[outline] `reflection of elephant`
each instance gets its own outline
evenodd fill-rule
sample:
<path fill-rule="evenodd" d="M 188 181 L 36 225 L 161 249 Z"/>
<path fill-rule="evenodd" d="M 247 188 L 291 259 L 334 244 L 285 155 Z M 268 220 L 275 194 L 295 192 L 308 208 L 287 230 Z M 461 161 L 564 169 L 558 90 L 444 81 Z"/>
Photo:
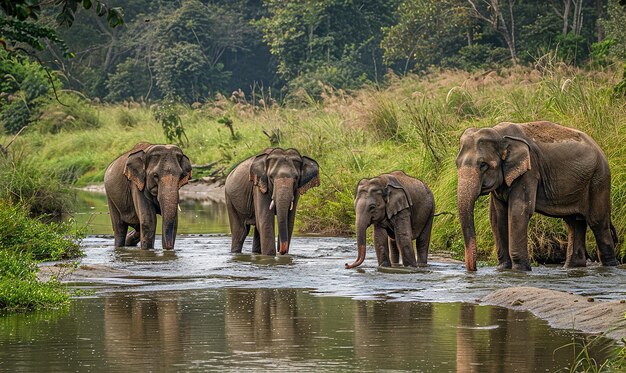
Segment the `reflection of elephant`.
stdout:
<path fill-rule="evenodd" d="M 352 268 L 360 265 L 364 261 L 366 252 L 366 228 L 374 224 L 374 243 L 379 266 L 388 266 L 399 263 L 399 254 L 401 254 L 404 266 L 426 265 L 434 210 L 434 199 L 432 193 L 424 183 L 399 171 L 394 172 L 369 179 L 362 179 L 358 184 L 355 197 L 356 227 L 358 254 L 357 260 L 351 265 L 346 264 L 346 268 Z M 412 245 L 412 240 L 416 240 L 417 258 Z"/>
<path fill-rule="evenodd" d="M 299 196 L 311 188 L 319 185 L 319 165 L 312 159 L 301 155 L 294 149 L 271 148 L 256 156 L 249 158 L 238 165 L 228 176 L 225 183 L 225 193 L 232 238 L 231 252 L 240 252 L 251 225 L 255 225 L 252 252 L 275 256 L 276 251 L 274 218 L 276 214 L 278 224 L 279 250 L 281 254 L 287 254 L 292 233 Z"/>
<path fill-rule="evenodd" d="M 146 249 L 153 248 L 154 244 L 156 227 L 156 214 L 162 214 L 163 249 L 170 249 L 174 247 L 178 218 L 179 188 L 186 184 L 190 178 L 192 173 L 191 163 L 178 146 L 172 145 L 152 145 L 144 143 L 139 143 L 130 151 L 124 154 L 115 160 L 108 166 L 104 178 L 105 187 L 114 234 L 116 247 L 127 246 L 134 246 L 140 241 L 141 247 Z M 135 229 L 126 236 L 128 225 Z"/>
<path fill-rule="evenodd" d="M 271 356 L 284 357 L 287 352 L 296 345 L 299 357 L 309 352 L 315 353 L 313 335 L 320 334 L 319 317 L 319 305 L 316 298 L 295 289 L 247 289 L 227 288 L 224 309 L 224 333 L 229 350 L 241 352 L 267 353 Z"/>
<path fill-rule="evenodd" d="M 527 246 L 528 238 L 527 233 L 529 219 L 534 211 L 548 216 L 564 218 L 569 230 L 566 266 L 586 266 L 585 243 L 586 226 L 590 226 L 595 236 L 602 264 L 608 266 L 617 265 L 614 249 L 617 239 L 610 218 L 610 173 L 607 160 L 599 146 L 587 135 L 579 131 L 548 122 L 519 123 L 502 123 L 492 128 L 466 129 L 460 140 L 460 150 L 456 160 L 458 175 L 458 188 L 457 192 L 459 215 L 465 242 L 466 270 L 475 271 L 477 250 L 473 211 L 475 202 L 480 195 L 491 193 L 490 208 L 490 218 L 498 255 L 498 268 L 505 269 L 530 270 Z"/>
<path fill-rule="evenodd" d="M 185 347 L 189 342 L 190 334 L 195 329 L 189 326 L 190 322 L 184 318 L 190 316 L 182 310 L 181 301 L 176 293 L 170 293 L 145 295 L 141 297 L 133 297 L 123 293 L 117 293 L 104 297 L 103 322 L 102 329 L 104 333 L 103 339 L 106 367 L 112 367 L 104 370 L 119 370 L 110 368 L 125 367 L 119 371 L 172 371 L 174 367 L 180 368 L 185 361 Z"/>

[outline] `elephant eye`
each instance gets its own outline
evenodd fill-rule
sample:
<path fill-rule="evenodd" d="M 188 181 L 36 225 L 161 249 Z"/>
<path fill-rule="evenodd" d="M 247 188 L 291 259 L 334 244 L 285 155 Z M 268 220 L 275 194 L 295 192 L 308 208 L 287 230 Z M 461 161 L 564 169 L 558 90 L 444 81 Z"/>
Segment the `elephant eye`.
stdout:
<path fill-rule="evenodd" d="M 489 168 L 489 165 L 485 162 L 480 162 L 480 170 L 484 172 L 485 171 Z"/>

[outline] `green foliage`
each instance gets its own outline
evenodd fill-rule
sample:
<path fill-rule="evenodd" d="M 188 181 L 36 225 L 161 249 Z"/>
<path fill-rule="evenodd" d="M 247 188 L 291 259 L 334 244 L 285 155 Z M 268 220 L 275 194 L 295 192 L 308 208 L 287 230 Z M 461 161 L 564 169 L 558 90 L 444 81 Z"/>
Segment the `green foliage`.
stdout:
<path fill-rule="evenodd" d="M 0 74 L 3 78 L 0 82 L 0 91 L 4 94 L 0 95 L 0 121 L 7 133 L 16 133 L 22 128 L 28 125 L 40 115 L 41 106 L 47 101 L 51 88 L 48 74 L 41 65 L 23 58 L 0 52 Z"/>
<path fill-rule="evenodd" d="M 610 56 L 610 52 L 612 48 L 616 45 L 616 41 L 614 39 L 608 38 L 598 42 L 591 44 L 591 52 L 592 62 L 597 65 L 604 66 L 609 65 L 611 61 Z"/>
<path fill-rule="evenodd" d="M 576 35 L 572 33 L 565 34 L 567 35 L 558 34 L 556 38 L 557 46 L 556 48 L 557 56 L 560 60 L 573 64 L 580 64 L 588 55 L 588 50 L 586 46 L 586 39 L 580 35 Z"/>
<path fill-rule="evenodd" d="M 144 61 L 128 58 L 127 60 L 117 65 L 114 73 L 110 74 L 105 84 L 108 92 L 105 98 L 110 101 L 120 101 L 127 98 L 142 99 L 147 99 L 151 92 L 152 88 L 150 82 L 150 75 L 149 68 Z"/>
<path fill-rule="evenodd" d="M 383 29 L 384 35 L 381 45 L 384 50 L 385 61 L 394 66 L 396 70 L 405 74 L 410 71 L 418 71 L 426 69 L 428 66 L 441 64 L 449 53 L 462 47 L 464 40 L 463 29 L 467 27 L 468 21 L 467 16 L 459 8 L 459 1 L 453 0 L 435 1 L 425 0 L 411 1 L 402 1 L 397 10 L 398 22 L 391 26 Z"/>
<path fill-rule="evenodd" d="M 14 206 L 0 200 L 0 222 L 3 230 L 0 236 L 0 249 L 21 253 L 28 253 L 36 260 L 56 260 L 75 257 L 82 254 L 78 243 L 82 237 L 81 233 L 77 232 L 70 222 L 60 223 L 45 223 L 38 219 L 29 217 L 27 209 L 18 204 Z"/>
<path fill-rule="evenodd" d="M 185 42 L 180 42 L 169 48 L 163 50 L 156 56 L 157 60 L 155 64 L 156 82 L 161 92 L 165 92 L 182 98 L 188 102 L 198 101 L 210 95 L 216 88 L 221 86 L 228 80 L 230 73 L 223 70 L 223 64 L 217 63 L 212 65 L 200 46 Z"/>
<path fill-rule="evenodd" d="M 471 71 L 482 69 L 494 68 L 507 62 L 510 58 L 509 51 L 505 48 L 495 46 L 491 44 L 471 44 L 473 45 L 461 47 L 458 51 L 458 58 L 448 58 L 444 59 L 445 65 L 453 67 L 457 67 L 464 70 Z"/>
<path fill-rule="evenodd" d="M 609 0 L 607 7 L 607 17 L 601 21 L 601 23 L 605 30 L 607 39 L 611 39 L 615 41 L 615 43 L 609 47 L 609 52 L 611 56 L 622 60 L 626 60 L 626 30 L 624 26 L 626 23 L 626 8 L 619 4 L 617 0 Z"/>
<path fill-rule="evenodd" d="M 325 84 L 330 84 L 338 88 L 347 88 L 361 85 L 363 77 L 377 81 L 383 72 L 381 54 L 378 45 L 382 37 L 381 28 L 391 24 L 396 1 L 380 2 L 371 0 L 349 1 L 335 0 L 313 1 L 284 1 L 272 0 L 265 3 L 268 14 L 256 23 L 263 32 L 263 38 L 278 61 L 277 72 L 289 85 L 290 90 L 297 88 L 310 89 L 315 96 L 315 86 L 304 86 L 311 80 L 314 85 L 318 79 Z"/>
<path fill-rule="evenodd" d="M 156 120 L 161 123 L 165 136 L 170 143 L 176 142 L 181 145 L 190 143 L 183 127 L 182 120 L 178 112 L 175 100 L 171 96 L 165 98 L 162 102 L 155 107 L 153 113 Z"/>
<path fill-rule="evenodd" d="M 51 101 L 46 107 L 35 126 L 36 129 L 43 133 L 58 134 L 58 133 L 97 128 L 101 125 L 98 113 L 94 111 L 94 107 L 86 100 L 74 94 L 65 94 L 60 97 L 59 101 Z"/>
<path fill-rule="evenodd" d="M 32 216 L 46 215 L 58 217 L 63 213 L 71 211 L 72 201 L 68 187 L 58 180 L 56 173 L 46 170 L 35 159 L 10 153 L 0 158 L 0 200 L 8 201 L 13 204 L 26 206 Z"/>

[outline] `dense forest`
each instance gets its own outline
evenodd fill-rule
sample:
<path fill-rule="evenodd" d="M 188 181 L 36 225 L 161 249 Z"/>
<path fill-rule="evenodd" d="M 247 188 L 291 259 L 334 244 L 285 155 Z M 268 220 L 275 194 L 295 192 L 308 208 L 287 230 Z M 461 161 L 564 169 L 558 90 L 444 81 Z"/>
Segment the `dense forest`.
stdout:
<path fill-rule="evenodd" d="M 322 0 L 310 1 L 288 0 L 180 0 L 172 1 L 116 0 L 101 2 L 66 0 L 62 1 L 5 1 L 3 7 L 7 16 L 0 26 L 4 48 L 0 57 L 3 96 L 0 102 L 0 114 L 8 131 L 14 132 L 38 116 L 36 98 L 48 94 L 49 76 L 41 70 L 43 65 L 50 73 L 58 88 L 76 91 L 89 98 L 110 102 L 159 100 L 167 96 L 188 103 L 212 101 L 218 92 L 227 96 L 238 90 L 247 95 L 280 102 L 298 101 L 303 93 L 315 99 L 323 93 L 322 85 L 349 91 L 366 85 L 385 86 L 391 77 L 443 68 L 471 71 L 520 64 L 533 64 L 547 56 L 575 66 L 603 66 L 626 58 L 626 10 L 617 0 L 553 0 L 549 1 L 479 0 L 387 0 Z M 30 46 L 24 36 L 30 33 Z M 27 53 L 15 53 L 17 47 Z"/>

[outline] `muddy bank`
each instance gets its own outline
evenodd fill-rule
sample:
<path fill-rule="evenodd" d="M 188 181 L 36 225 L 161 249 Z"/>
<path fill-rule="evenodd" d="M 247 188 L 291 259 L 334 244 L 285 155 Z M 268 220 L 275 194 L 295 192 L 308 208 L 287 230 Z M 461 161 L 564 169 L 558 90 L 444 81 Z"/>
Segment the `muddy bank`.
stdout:
<path fill-rule="evenodd" d="M 593 298 L 551 290 L 532 287 L 511 287 L 494 291 L 480 300 L 482 304 L 495 305 L 522 311 L 529 311 L 538 317 L 547 321 L 552 327 L 562 329 L 574 329 L 587 333 L 600 334 L 604 333 L 608 337 L 619 340 L 626 337 L 626 301 L 598 301 Z"/>
<path fill-rule="evenodd" d="M 224 193 L 223 180 L 216 180 L 210 179 L 206 180 L 204 179 L 195 179 L 181 188 L 179 194 L 180 198 L 184 200 L 193 200 L 201 202 L 220 203 L 225 203 L 225 197 Z M 105 193 L 104 184 L 93 184 L 80 188 L 81 190 L 99 193 Z"/>

